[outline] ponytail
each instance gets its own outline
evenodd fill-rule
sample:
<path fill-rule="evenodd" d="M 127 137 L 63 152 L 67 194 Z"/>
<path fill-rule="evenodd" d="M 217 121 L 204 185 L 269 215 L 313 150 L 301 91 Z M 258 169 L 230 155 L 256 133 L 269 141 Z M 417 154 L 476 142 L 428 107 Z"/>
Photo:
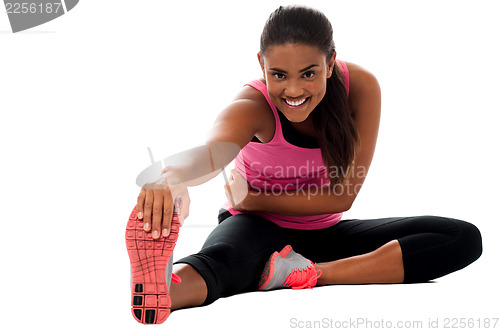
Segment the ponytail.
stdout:
<path fill-rule="evenodd" d="M 327 173 L 332 186 L 336 184 L 344 184 L 347 179 L 351 174 L 353 170 L 352 164 L 359 148 L 359 138 L 354 120 L 349 111 L 347 105 L 347 91 L 342 78 L 343 74 L 338 65 L 335 65 L 331 77 L 327 80 L 327 84 L 325 96 L 317 107 L 316 111 L 312 113 L 312 118 L 318 138 L 318 142 L 322 153 L 323 162 L 327 167 Z M 334 172 L 332 167 L 337 167 L 338 171 Z"/>

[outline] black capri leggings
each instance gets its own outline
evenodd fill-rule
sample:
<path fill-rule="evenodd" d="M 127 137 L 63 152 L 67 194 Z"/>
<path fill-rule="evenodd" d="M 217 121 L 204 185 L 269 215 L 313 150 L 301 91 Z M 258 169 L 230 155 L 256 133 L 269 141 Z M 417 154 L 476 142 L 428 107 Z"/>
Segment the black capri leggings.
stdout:
<path fill-rule="evenodd" d="M 290 244 L 294 250 L 316 263 L 327 262 L 370 252 L 393 240 L 398 240 L 402 251 L 405 283 L 424 282 L 440 277 L 463 268 L 479 258 L 482 252 L 482 241 L 480 232 L 475 226 L 467 222 L 450 218 L 431 216 L 399 217 L 363 220 L 353 219 L 341 221 L 332 227 L 316 230 L 302 230 L 282 228 L 264 218 L 250 214 L 232 215 L 222 208 L 219 212 L 219 224 L 208 237 L 199 253 L 185 257 L 175 263 L 189 263 L 204 279 L 208 289 L 208 295 L 204 305 L 210 304 L 219 298 L 256 290 L 261 273 L 271 254 Z"/>

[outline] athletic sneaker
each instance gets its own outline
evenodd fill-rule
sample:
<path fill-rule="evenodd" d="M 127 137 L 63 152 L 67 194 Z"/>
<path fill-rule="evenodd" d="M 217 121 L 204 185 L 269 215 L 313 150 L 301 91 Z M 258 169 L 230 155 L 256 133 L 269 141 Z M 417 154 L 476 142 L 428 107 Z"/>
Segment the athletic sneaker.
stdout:
<path fill-rule="evenodd" d="M 132 275 L 132 314 L 137 321 L 144 324 L 159 324 L 164 322 L 170 314 L 171 304 L 169 290 L 171 281 L 180 282 L 180 278 L 172 273 L 172 254 L 177 240 L 180 225 L 177 213 L 177 209 L 174 209 L 170 233 L 168 237 L 161 237 L 157 239 L 152 238 L 151 232 L 145 232 L 143 226 L 143 221 L 138 219 L 135 206 L 127 222 L 126 233 L 126 244 L 131 265 Z"/>
<path fill-rule="evenodd" d="M 289 288 L 296 289 L 311 288 L 315 286 L 319 277 L 321 276 L 321 270 L 317 270 L 312 262 L 301 255 L 293 251 L 291 246 L 287 245 L 279 252 L 274 252 L 266 264 L 259 283 L 258 290 L 269 290 L 281 288 Z"/>

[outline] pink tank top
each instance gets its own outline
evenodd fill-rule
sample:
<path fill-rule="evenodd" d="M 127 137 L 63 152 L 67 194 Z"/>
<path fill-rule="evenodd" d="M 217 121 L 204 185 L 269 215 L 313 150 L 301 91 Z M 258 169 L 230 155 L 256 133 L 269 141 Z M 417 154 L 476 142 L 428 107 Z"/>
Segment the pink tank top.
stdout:
<path fill-rule="evenodd" d="M 272 195 L 292 193 L 297 191 L 303 193 L 319 191 L 322 186 L 330 185 L 326 173 L 326 168 L 322 160 L 320 148 L 304 148 L 293 145 L 286 141 L 283 135 L 278 111 L 268 96 L 266 85 L 259 80 L 255 80 L 248 84 L 263 93 L 273 112 L 276 124 L 275 133 L 271 141 L 267 143 L 249 142 L 235 158 L 235 166 L 237 170 L 249 183 L 252 189 L 261 192 L 266 192 Z M 334 225 L 341 220 L 342 213 L 305 216 L 289 216 L 266 212 L 255 211 L 247 213 L 261 216 L 273 222 L 281 227 L 308 230 L 326 228 Z M 343 72 L 347 93 L 349 92 L 349 78 L 347 66 L 341 61 L 337 60 Z M 222 207 L 234 215 L 242 212 L 231 208 L 230 204 L 226 200 Z"/>

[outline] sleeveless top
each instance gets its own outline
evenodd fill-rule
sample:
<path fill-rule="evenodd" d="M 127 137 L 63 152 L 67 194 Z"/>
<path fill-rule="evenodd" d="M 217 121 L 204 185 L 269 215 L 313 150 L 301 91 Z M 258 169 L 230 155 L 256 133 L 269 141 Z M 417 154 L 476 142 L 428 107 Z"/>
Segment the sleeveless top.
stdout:
<path fill-rule="evenodd" d="M 321 192 L 321 187 L 329 185 L 329 181 L 319 148 L 306 148 L 293 145 L 284 139 L 279 113 L 276 107 L 269 98 L 266 85 L 257 79 L 247 84 L 258 90 L 264 95 L 272 110 L 276 124 L 274 136 L 268 143 L 249 142 L 239 153 L 235 159 L 235 168 L 248 182 L 252 190 L 269 193 L 270 195 L 289 194 L 297 192 L 308 194 L 309 189 L 312 193 Z M 227 200 L 222 207 L 233 215 L 243 213 L 258 215 L 267 219 L 281 227 L 306 230 L 326 228 L 334 225 L 341 220 L 342 213 L 313 215 L 309 216 L 290 216 L 258 211 L 244 212 L 233 209 Z M 349 78 L 347 66 L 342 61 L 337 60 L 342 70 L 347 93 L 349 92 Z"/>

